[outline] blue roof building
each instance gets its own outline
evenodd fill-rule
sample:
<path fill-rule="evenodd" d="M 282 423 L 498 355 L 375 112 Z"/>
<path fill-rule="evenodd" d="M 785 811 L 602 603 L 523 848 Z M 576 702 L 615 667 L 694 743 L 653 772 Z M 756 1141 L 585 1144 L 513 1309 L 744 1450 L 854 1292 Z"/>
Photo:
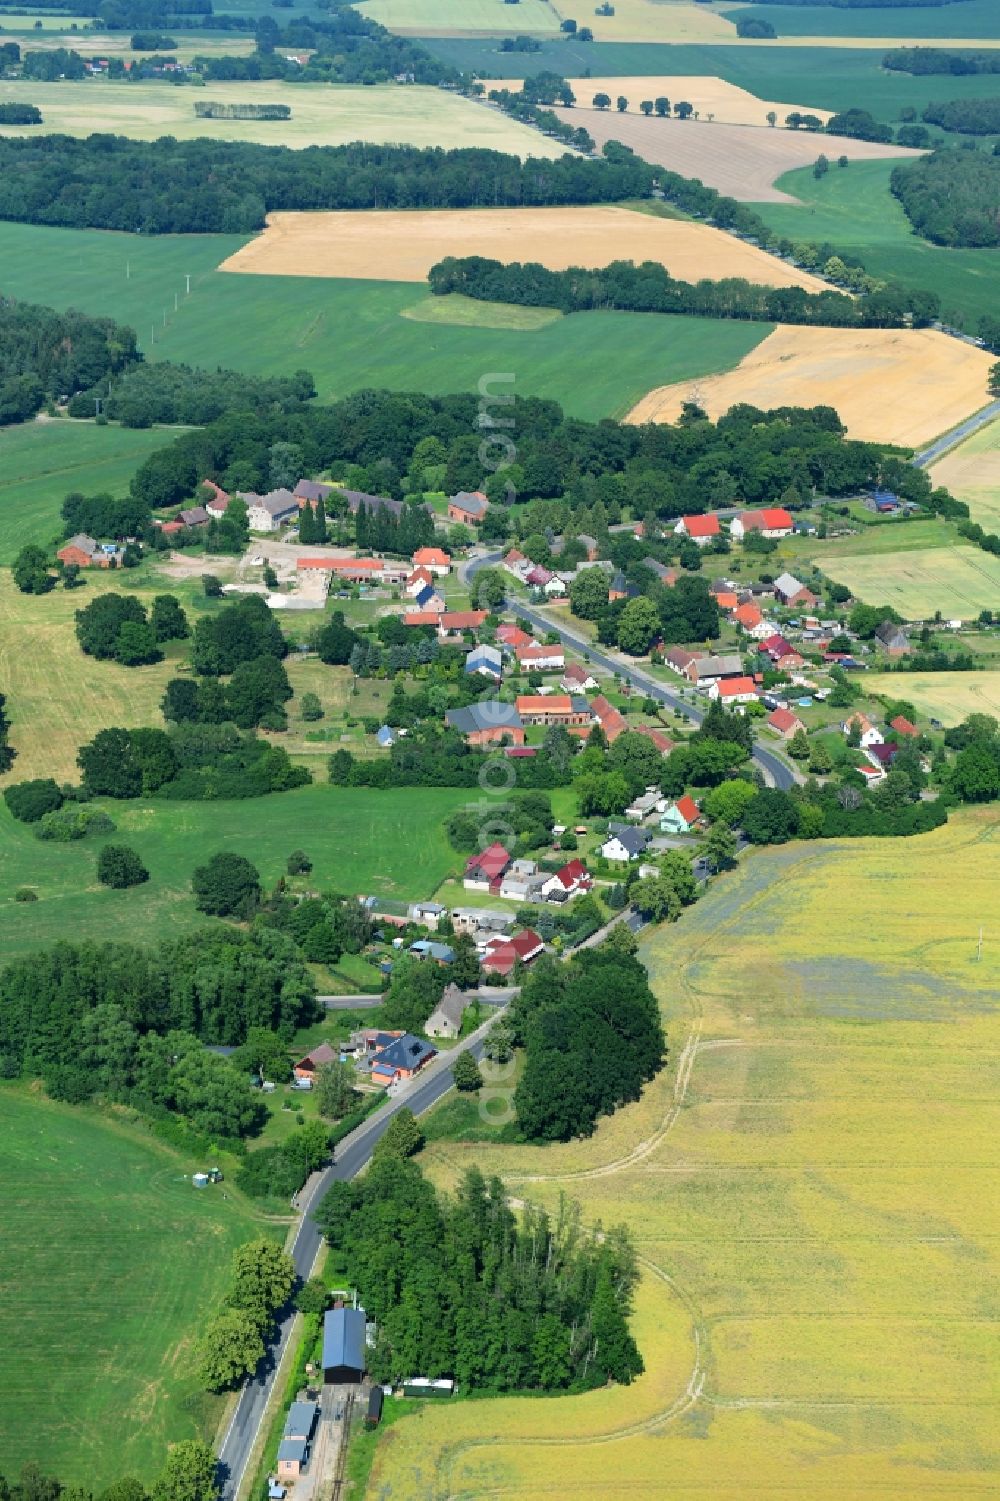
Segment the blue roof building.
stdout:
<path fill-rule="evenodd" d="M 492 677 L 498 681 L 502 678 L 502 654 L 495 646 L 484 644 L 475 647 L 469 654 L 466 660 L 465 669 L 466 673 L 479 673 Z"/>
<path fill-rule="evenodd" d="M 366 1316 L 363 1309 L 338 1308 L 328 1311 L 324 1316 L 322 1361 L 325 1381 L 331 1383 L 361 1382 L 366 1369 Z"/>

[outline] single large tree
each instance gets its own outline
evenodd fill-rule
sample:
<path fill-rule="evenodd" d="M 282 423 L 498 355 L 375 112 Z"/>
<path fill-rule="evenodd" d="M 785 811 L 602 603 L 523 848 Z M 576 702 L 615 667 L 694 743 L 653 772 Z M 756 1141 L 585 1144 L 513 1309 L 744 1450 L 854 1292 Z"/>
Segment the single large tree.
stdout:
<path fill-rule="evenodd" d="M 192 877 L 192 885 L 198 909 L 211 915 L 248 917 L 259 902 L 261 894 L 260 878 L 256 867 L 245 857 L 229 852 L 219 852 L 203 866 L 196 868 Z"/>

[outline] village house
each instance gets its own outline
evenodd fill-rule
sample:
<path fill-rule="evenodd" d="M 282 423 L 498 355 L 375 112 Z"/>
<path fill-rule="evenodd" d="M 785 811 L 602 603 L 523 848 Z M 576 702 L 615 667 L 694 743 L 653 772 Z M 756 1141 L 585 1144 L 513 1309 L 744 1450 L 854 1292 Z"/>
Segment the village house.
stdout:
<path fill-rule="evenodd" d="M 417 567 L 409 574 L 405 582 L 405 589 L 408 596 L 414 599 L 426 589 L 434 590 L 435 584 L 435 577 L 427 568 Z"/>
<path fill-rule="evenodd" d="M 748 533 L 755 532 L 769 539 L 777 539 L 790 535 L 793 530 L 793 519 L 790 513 L 782 508 L 764 508 L 766 509 L 744 511 L 730 523 L 730 535 L 741 541 Z"/>
<path fill-rule="evenodd" d="M 790 739 L 800 730 L 804 730 L 805 726 L 802 720 L 789 709 L 779 706 L 767 716 L 766 723 L 786 740 Z"/>
<path fill-rule="evenodd" d="M 571 694 L 580 694 L 597 686 L 597 682 L 590 674 L 586 668 L 576 664 L 572 664 L 565 668 L 559 685 L 567 692 Z"/>
<path fill-rule="evenodd" d="M 633 800 L 631 804 L 625 809 L 625 818 L 633 823 L 640 824 L 652 813 L 662 811 L 665 804 L 665 800 L 659 788 L 652 787 L 647 789 Z"/>
<path fill-rule="evenodd" d="M 689 667 L 698 661 L 700 656 L 706 655 L 693 653 L 676 645 L 668 651 L 665 658 L 666 665 L 679 675 L 687 677 Z"/>
<path fill-rule="evenodd" d="M 685 669 L 685 676 L 699 688 L 705 688 L 721 680 L 743 676 L 745 671 L 739 654 L 734 653 L 716 656 L 698 656 Z"/>
<path fill-rule="evenodd" d="M 447 508 L 448 519 L 456 523 L 475 526 L 482 522 L 489 507 L 489 502 L 484 493 L 478 492 L 459 492 L 449 500 Z"/>
<path fill-rule="evenodd" d="M 739 677 L 722 679 L 713 682 L 708 689 L 709 697 L 725 704 L 745 704 L 756 700 L 758 696 L 757 685 L 752 677 L 744 675 Z"/>
<path fill-rule="evenodd" d="M 196 529 L 210 523 L 212 517 L 204 506 L 199 505 L 194 507 L 184 508 L 179 511 L 176 519 L 180 521 L 185 528 Z"/>
<path fill-rule="evenodd" d="M 498 649 L 488 644 L 479 644 L 471 651 L 466 659 L 464 671 L 469 674 L 477 673 L 489 677 L 497 683 L 501 682 L 503 666 L 502 655 Z"/>
<path fill-rule="evenodd" d="M 339 1055 L 335 1049 L 328 1042 L 320 1044 L 293 1065 L 293 1076 L 298 1080 L 313 1082 L 320 1067 L 326 1064 L 336 1061 Z"/>
<path fill-rule="evenodd" d="M 756 640 L 761 640 L 774 633 L 774 624 L 765 618 L 757 605 L 751 601 L 745 601 L 740 603 L 732 613 L 732 619 L 747 635 Z"/>
<path fill-rule="evenodd" d="M 587 560 L 592 562 L 596 560 L 598 556 L 599 546 L 597 539 L 589 534 L 579 533 L 576 540 L 586 549 L 586 556 Z"/>
<path fill-rule="evenodd" d="M 899 735 L 906 737 L 918 737 L 920 732 L 914 724 L 904 716 L 900 714 L 889 721 L 889 727 Z"/>
<path fill-rule="evenodd" d="M 447 710 L 445 716 L 447 725 L 462 735 L 469 746 L 477 746 L 505 742 L 517 746 L 523 746 L 525 739 L 524 724 L 518 710 L 512 705 L 504 703 L 497 699 L 488 699 L 462 708 Z"/>
<path fill-rule="evenodd" d="M 516 577 L 520 579 L 530 566 L 530 560 L 518 548 L 512 548 L 504 555 L 503 562 L 504 568 Z"/>
<path fill-rule="evenodd" d="M 515 651 L 519 648 L 533 643 L 533 637 L 516 624 L 501 624 L 496 631 L 496 638 L 499 643 L 508 648 Z"/>
<path fill-rule="evenodd" d="M 573 726 L 590 725 L 592 717 L 590 707 L 585 698 L 561 694 L 545 695 L 519 695 L 516 701 L 516 708 L 522 723 L 527 726 L 536 725 L 549 726 L 554 725 Z"/>
<path fill-rule="evenodd" d="M 528 964 L 544 950 L 544 943 L 537 933 L 530 929 L 522 929 L 509 938 L 494 938 L 486 945 L 481 960 L 481 968 L 485 973 L 506 979 L 514 968 L 516 963 Z"/>
<path fill-rule="evenodd" d="M 736 609 L 738 605 L 738 596 L 734 591 L 727 589 L 720 589 L 713 591 L 712 596 L 714 598 L 719 609 L 728 613 Z"/>
<path fill-rule="evenodd" d="M 506 899 L 527 903 L 541 900 L 541 892 L 545 882 L 545 875 L 539 872 L 535 862 L 527 859 L 519 859 L 514 861 L 504 874 L 499 889 L 499 894 Z"/>
<path fill-rule="evenodd" d="M 224 516 L 228 508 L 231 499 L 230 495 L 214 482 L 206 479 L 202 481 L 200 489 L 211 492 L 211 496 L 204 501 L 205 508 L 210 517 L 218 520 Z"/>
<path fill-rule="evenodd" d="M 268 533 L 277 531 L 285 524 L 297 518 L 300 508 L 298 499 L 287 488 L 279 488 L 263 496 L 250 492 L 245 492 L 241 496 L 247 507 L 248 526 L 251 532 Z"/>
<path fill-rule="evenodd" d="M 412 1034 L 405 1033 L 375 1053 L 372 1059 L 370 1076 L 373 1083 L 387 1088 L 414 1077 L 436 1054 L 436 1050 L 428 1043 Z"/>
<path fill-rule="evenodd" d="M 907 633 L 901 626 L 887 619 L 878 626 L 875 632 L 875 641 L 886 652 L 890 658 L 896 658 L 909 652 L 911 648 Z"/>
<path fill-rule="evenodd" d="M 437 621 L 438 635 L 442 641 L 460 639 L 465 632 L 480 630 L 486 619 L 489 612 L 482 610 L 449 611 L 442 610 Z"/>
<path fill-rule="evenodd" d="M 785 572 L 776 579 L 773 586 L 774 597 L 779 604 L 788 607 L 799 605 L 812 606 L 816 604 L 817 598 L 811 591 L 792 575 Z"/>
<path fill-rule="evenodd" d="M 440 1000 L 424 1025 L 427 1036 L 436 1038 L 457 1039 L 460 1034 L 465 1013 L 469 1003 L 467 998 L 453 982 L 447 986 Z"/>
<path fill-rule="evenodd" d="M 674 527 L 674 534 L 691 539 L 701 548 L 721 535 L 718 517 L 713 514 L 702 515 L 682 516 Z"/>
<path fill-rule="evenodd" d="M 314 511 L 319 501 L 323 499 L 324 505 L 336 488 L 330 484 L 300 479 L 292 493 L 299 503 L 300 510 L 309 505 Z"/>
<path fill-rule="evenodd" d="M 64 565 L 74 565 L 80 568 L 95 567 L 105 569 L 121 566 L 124 554 L 123 550 L 111 545 L 105 547 L 85 534 L 76 534 L 57 551 L 56 556 Z"/>
<path fill-rule="evenodd" d="M 649 555 L 642 559 L 641 565 L 650 571 L 660 583 L 667 587 L 671 587 L 677 582 L 678 572 L 676 568 L 667 566 Z"/>
<path fill-rule="evenodd" d="M 864 754 L 871 765 L 884 771 L 889 770 L 899 751 L 898 743 L 892 742 L 881 742 L 872 744 L 864 748 Z"/>
<path fill-rule="evenodd" d="M 445 967 L 454 962 L 455 955 L 451 946 L 432 940 L 425 939 L 412 942 L 408 951 L 421 961 L 429 961 L 439 967 Z"/>
<path fill-rule="evenodd" d="M 442 549 L 434 546 L 423 546 L 415 551 L 412 556 L 412 562 L 415 568 L 422 568 L 437 576 L 447 575 L 451 569 L 451 559 L 449 554 Z"/>
<path fill-rule="evenodd" d="M 445 914 L 446 910 L 444 906 L 438 903 L 430 901 L 418 901 L 410 904 L 407 915 L 409 919 L 432 929 L 436 929 L 440 920 Z"/>
<path fill-rule="evenodd" d="M 432 585 L 423 585 L 413 596 L 413 603 L 407 607 L 408 612 L 427 614 L 444 614 L 446 607 L 445 600 Z"/>
<path fill-rule="evenodd" d="M 701 821 L 701 815 L 697 805 L 691 795 L 685 794 L 667 807 L 660 820 L 660 831 L 667 834 L 687 834 Z"/>
<path fill-rule="evenodd" d="M 499 891 L 501 879 L 511 863 L 511 856 L 501 843 L 495 842 L 482 851 L 469 857 L 466 863 L 463 879 L 463 885 L 467 890 Z"/>
<path fill-rule="evenodd" d="M 506 910 L 474 907 L 458 907 L 451 910 L 451 920 L 456 935 L 464 933 L 486 942 L 490 937 L 506 933 L 513 923 L 513 918 L 510 912 Z"/>
<path fill-rule="evenodd" d="M 280 1482 L 291 1483 L 299 1479 L 309 1460 L 310 1447 L 317 1418 L 317 1403 L 306 1401 L 293 1401 L 287 1414 L 277 1455 L 277 1475 Z"/>
<path fill-rule="evenodd" d="M 567 585 L 565 579 L 558 574 L 552 574 L 544 585 L 544 590 L 548 598 L 560 598 L 566 595 L 567 591 Z"/>
<path fill-rule="evenodd" d="M 630 826 L 619 822 L 610 822 L 608 829 L 608 838 L 600 847 L 600 855 L 607 860 L 626 863 L 640 857 L 650 843 L 651 835 L 648 829 Z"/>
<path fill-rule="evenodd" d="M 609 746 L 628 728 L 626 720 L 619 710 L 610 704 L 605 695 L 598 695 L 591 702 L 591 712 L 605 736 Z"/>
<path fill-rule="evenodd" d="M 662 755 L 667 755 L 674 749 L 675 743 L 659 729 L 646 725 L 641 724 L 633 727 L 632 733 L 641 735 L 650 740 Z"/>
<path fill-rule="evenodd" d="M 864 750 L 874 745 L 883 743 L 884 737 L 880 729 L 873 724 L 864 713 L 857 711 L 841 724 L 842 733 L 847 737 L 851 736 L 852 729 L 856 726 L 859 737 L 858 744 Z"/>
<path fill-rule="evenodd" d="M 562 646 L 551 646 L 533 644 L 516 648 L 515 654 L 519 667 L 525 671 L 562 671 L 565 665 L 565 655 Z"/>
<path fill-rule="evenodd" d="M 545 880 L 542 890 L 542 896 L 546 901 L 562 903 L 576 895 L 592 890 L 593 882 L 582 860 L 574 858 Z"/>

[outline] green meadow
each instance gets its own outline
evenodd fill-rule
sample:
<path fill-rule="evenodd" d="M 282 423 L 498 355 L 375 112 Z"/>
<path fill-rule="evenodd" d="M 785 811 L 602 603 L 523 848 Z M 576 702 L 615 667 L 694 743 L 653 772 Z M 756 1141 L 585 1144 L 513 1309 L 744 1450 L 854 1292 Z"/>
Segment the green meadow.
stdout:
<path fill-rule="evenodd" d="M 794 239 L 831 242 L 838 250 L 856 254 L 872 274 L 936 292 L 941 296 L 944 321 L 975 331 L 981 316 L 995 313 L 1000 283 L 1000 256 L 996 251 L 941 248 L 917 236 L 888 186 L 894 163 L 876 161 L 853 163 L 843 170 L 835 166 L 818 181 L 810 168 L 798 169 L 779 178 L 778 187 L 801 200 L 800 204 L 756 204 L 758 212 L 776 232 Z"/>
<path fill-rule="evenodd" d="M 448 842 L 443 825 L 451 812 L 474 797 L 468 789 L 398 788 L 384 790 L 336 787 L 324 782 L 259 799 L 217 802 L 99 801 L 117 825 L 109 840 L 133 846 L 150 872 L 149 883 L 123 892 L 98 885 L 95 864 L 104 839 L 87 839 L 68 845 L 40 841 L 0 805 L 0 962 L 62 938 L 123 941 L 189 930 L 207 921 L 195 908 L 190 886 L 192 870 L 218 851 L 233 851 L 252 859 L 268 889 L 285 873 L 288 854 L 303 848 L 313 861 L 312 879 L 317 889 L 352 894 L 372 893 L 408 899 L 426 898 L 464 863 Z M 15 903 L 14 892 L 23 886 L 35 890 L 37 902 Z"/>
<path fill-rule="evenodd" d="M 866 38 L 899 38 L 926 39 L 931 44 L 935 38 L 990 40 L 1000 38 L 1000 12 L 994 0 L 959 0 L 938 6 L 893 6 L 886 4 L 870 8 L 841 8 L 828 4 L 775 5 L 761 4 L 726 11 L 726 18 L 733 22 L 750 17 L 771 22 L 779 36 Z"/>
<path fill-rule="evenodd" d="M 245 242 L 245 237 L 208 235 L 149 237 L 0 223 L 0 258 L 6 295 L 113 317 L 134 327 L 149 358 L 278 375 L 304 368 L 314 373 L 321 398 L 333 399 L 365 386 L 420 390 L 432 395 L 474 389 L 485 372 L 512 372 L 517 394 L 557 399 L 572 415 L 589 420 L 622 415 L 652 387 L 732 368 L 770 331 L 770 325 L 602 311 L 576 314 L 534 329 L 425 324 L 403 315 L 426 301 L 426 289 L 420 284 L 299 277 L 272 277 L 220 272 L 215 268 Z"/>
<path fill-rule="evenodd" d="M 65 1106 L 13 1085 L 0 1088 L 0 1198 L 3 1204 L 3 1233 L 0 1239 L 0 1456 L 8 1476 L 34 1461 L 46 1473 L 95 1492 L 130 1473 L 149 1483 L 161 1469 L 167 1445 L 190 1436 L 211 1439 L 222 1412 L 222 1399 L 206 1397 L 189 1374 L 191 1346 L 207 1314 L 217 1308 L 225 1291 L 232 1251 L 262 1231 L 238 1195 L 195 1191 L 186 1176 L 202 1165 L 94 1112 Z"/>
<path fill-rule="evenodd" d="M 64 420 L 45 420 L 0 429 L 0 565 L 10 564 L 26 542 L 45 542 L 62 531 L 58 508 L 70 491 L 124 493 L 135 470 L 150 453 L 170 441 L 172 434 L 161 429 L 135 430 Z"/>

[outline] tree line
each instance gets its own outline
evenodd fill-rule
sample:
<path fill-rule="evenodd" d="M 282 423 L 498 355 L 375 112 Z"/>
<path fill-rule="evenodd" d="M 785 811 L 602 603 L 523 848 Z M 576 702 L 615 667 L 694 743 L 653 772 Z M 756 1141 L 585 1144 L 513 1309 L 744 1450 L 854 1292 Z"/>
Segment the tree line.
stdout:
<path fill-rule="evenodd" d="M 135 332 L 107 318 L 92 317 L 71 309 L 59 313 L 50 308 L 0 297 L 0 424 L 28 421 L 46 402 L 90 388 L 119 374 L 137 359 Z"/>
<path fill-rule="evenodd" d="M 27 103 L 9 102 L 2 102 L 0 106 L 0 124 L 11 125 L 31 125 L 40 124 L 44 121 L 41 112 L 36 106 Z"/>
<path fill-rule="evenodd" d="M 0 219 L 74 227 L 89 227 L 148 233 L 241 233 L 263 228 L 266 213 L 278 210 L 454 207 L 612 202 L 648 195 L 654 169 L 631 156 L 613 162 L 566 155 L 555 160 L 526 159 L 482 148 L 441 149 L 369 144 L 292 148 L 202 139 L 183 142 L 167 137 L 145 142 L 104 135 L 79 140 L 48 134 L 40 137 L 0 139 Z"/>
<path fill-rule="evenodd" d="M 199 1440 L 180 1440 L 169 1449 L 161 1472 L 148 1488 L 134 1476 L 124 1476 L 102 1490 L 93 1492 L 84 1486 L 74 1486 L 63 1483 L 57 1477 L 43 1473 L 35 1463 L 23 1466 L 18 1480 L 8 1480 L 0 1473 L 0 1501 L 218 1501 L 220 1490 L 217 1459 L 210 1445 Z"/>
<path fill-rule="evenodd" d="M 390 1149 L 379 1148 L 363 1178 L 333 1185 L 317 1212 L 337 1267 L 350 1276 L 379 1331 L 369 1357 L 369 1372 L 375 1381 L 396 1381 L 415 1374 L 453 1377 L 463 1390 L 494 1392 L 586 1390 L 613 1381 L 630 1383 L 644 1368 L 627 1324 L 638 1273 L 635 1254 L 624 1228 L 584 1230 L 578 1205 L 564 1200 L 555 1219 L 530 1205 L 515 1217 L 499 1179 L 486 1180 L 475 1167 L 464 1174 L 452 1196 L 442 1195 L 425 1179 L 418 1165 Z"/>
<path fill-rule="evenodd" d="M 475 299 L 556 308 L 568 312 L 599 308 L 841 327 L 880 327 L 927 326 L 938 312 L 933 295 L 900 291 L 873 292 L 853 299 L 833 290 L 813 294 L 796 287 L 768 287 L 738 277 L 690 284 L 673 278 L 664 266 L 654 262 L 615 261 L 603 268 L 572 267 L 557 272 L 535 263 L 503 263 L 480 256 L 448 257 L 431 267 L 428 278 L 433 295 L 447 295 L 456 292 Z"/>
<path fill-rule="evenodd" d="M 921 117 L 924 121 L 938 125 L 946 130 L 975 135 L 1000 135 L 1000 98 L 992 97 L 980 99 L 964 99 L 949 101 L 933 101 L 926 106 Z"/>
<path fill-rule="evenodd" d="M 131 428 L 147 428 L 156 424 L 203 426 L 230 411 L 291 410 L 316 396 L 312 373 L 301 369 L 290 376 L 255 376 L 225 369 L 205 370 L 168 362 L 145 363 L 137 353 L 136 361 L 111 379 L 92 385 L 73 396 L 67 409 L 70 416 L 78 418 L 94 417 L 97 400 L 104 416 Z"/>
<path fill-rule="evenodd" d="M 890 180 L 891 190 L 919 234 L 936 244 L 955 247 L 1000 247 L 1000 156 L 982 150 L 953 149 L 935 151 L 931 155 L 894 167 Z"/>
<path fill-rule="evenodd" d="M 205 1043 L 240 1044 L 253 1026 L 275 1031 L 287 1042 L 315 1013 L 315 986 L 295 943 L 281 933 L 262 927 L 243 932 L 229 926 L 205 929 L 147 947 L 118 943 L 58 943 L 0 969 L 0 1073 L 7 1078 L 42 1078 L 52 1096 L 75 1104 L 100 1096 L 152 1114 L 170 1112 L 213 1140 L 241 1138 L 256 1133 L 266 1115 L 246 1076 L 205 1047 Z"/>
<path fill-rule="evenodd" d="M 1000 72 L 1000 53 L 993 51 L 953 51 L 939 48 L 920 47 L 894 49 L 882 57 L 882 66 L 888 70 L 908 73 L 915 76 L 950 74 L 956 76 L 965 76 L 979 74 L 990 74 Z"/>

